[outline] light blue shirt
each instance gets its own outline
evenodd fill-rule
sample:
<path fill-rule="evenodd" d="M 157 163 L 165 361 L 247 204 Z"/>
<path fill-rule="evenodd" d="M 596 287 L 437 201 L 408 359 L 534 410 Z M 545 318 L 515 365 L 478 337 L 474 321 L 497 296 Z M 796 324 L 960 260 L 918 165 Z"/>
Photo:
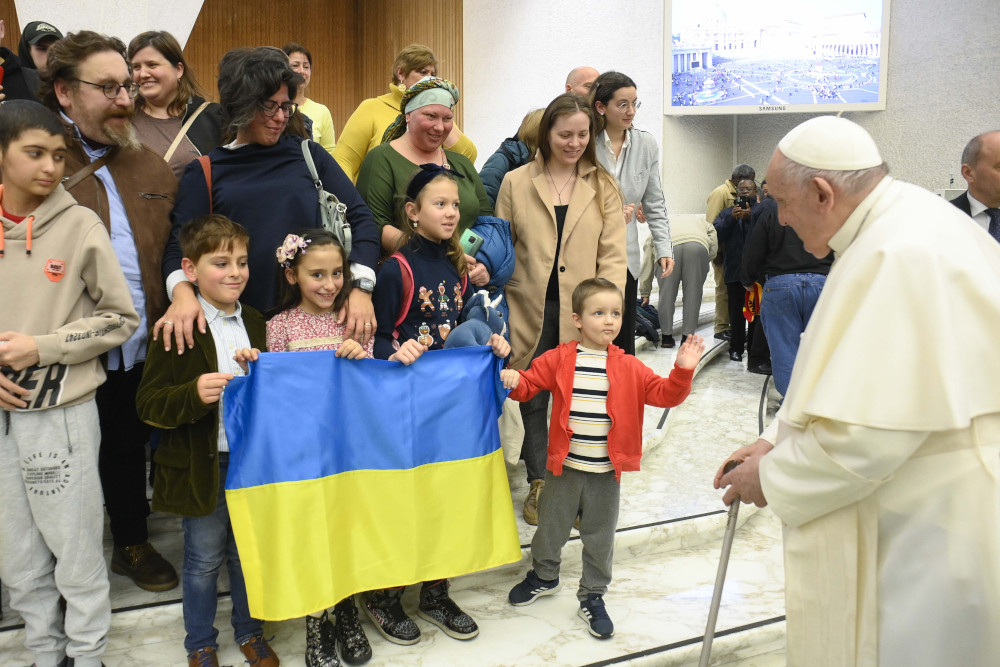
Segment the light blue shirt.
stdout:
<path fill-rule="evenodd" d="M 214 340 L 218 372 L 241 376 L 246 374 L 233 358 L 237 350 L 251 347 L 248 335 L 242 317 L 242 308 L 238 301 L 234 314 L 226 314 L 208 302 L 199 293 L 198 298 L 203 310 L 209 330 Z M 224 392 L 218 404 L 218 452 L 229 452 L 224 422 L 223 401 L 225 396 Z"/>
<path fill-rule="evenodd" d="M 149 326 L 146 318 L 145 297 L 139 265 L 139 258 L 131 226 L 120 193 L 106 164 L 96 171 L 95 175 L 104 186 L 108 198 L 111 241 L 127 282 L 134 307 L 139 315 L 139 325 L 135 332 L 124 344 L 109 351 L 108 356 L 108 370 L 131 370 L 135 364 L 145 361 Z M 62 118 L 73 125 L 74 131 L 90 161 L 93 162 L 106 154 L 110 147 L 95 149 L 88 145 L 73 121 L 61 112 Z"/>

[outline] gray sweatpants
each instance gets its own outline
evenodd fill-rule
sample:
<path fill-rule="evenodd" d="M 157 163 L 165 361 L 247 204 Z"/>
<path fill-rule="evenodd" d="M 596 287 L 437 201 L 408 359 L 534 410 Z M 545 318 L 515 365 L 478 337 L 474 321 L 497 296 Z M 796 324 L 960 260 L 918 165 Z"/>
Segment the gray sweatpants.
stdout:
<path fill-rule="evenodd" d="M 551 580 L 559 576 L 562 548 L 566 542 L 578 513 L 581 517 L 580 533 L 583 544 L 582 573 L 577 595 L 582 601 L 591 593 L 604 595 L 611 581 L 615 535 L 619 511 L 620 487 L 614 472 L 600 473 L 585 472 L 564 466 L 562 475 L 557 476 L 547 470 L 545 476 L 545 486 L 539 496 L 538 525 L 532 541 L 532 555 L 534 572 L 542 579 Z"/>
<path fill-rule="evenodd" d="M 681 334 L 692 335 L 697 329 L 704 288 L 709 266 L 708 251 L 702 244 L 696 241 L 691 241 L 674 246 L 675 268 L 669 276 L 663 278 L 657 277 L 659 293 L 658 310 L 660 327 L 662 335 L 672 335 L 675 304 L 679 285 L 683 283 L 683 316 Z"/>
<path fill-rule="evenodd" d="M 103 518 L 102 493 L 98 471 L 99 426 L 96 403 L 92 400 L 75 406 L 28 412 L 3 412 L 0 427 L 0 578 L 9 587 L 11 607 L 20 613 L 25 622 L 25 647 L 33 653 L 37 667 L 56 667 L 66 654 L 74 659 L 76 667 L 99 667 L 111 621 L 108 574 L 103 554 Z M 60 594 L 66 599 L 65 622 L 59 607 Z"/>

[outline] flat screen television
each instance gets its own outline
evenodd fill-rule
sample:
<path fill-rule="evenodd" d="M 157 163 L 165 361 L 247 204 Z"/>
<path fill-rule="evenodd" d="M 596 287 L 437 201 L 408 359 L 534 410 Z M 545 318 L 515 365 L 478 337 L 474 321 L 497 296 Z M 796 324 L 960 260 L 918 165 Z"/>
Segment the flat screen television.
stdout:
<path fill-rule="evenodd" d="M 665 0 L 664 114 L 669 115 L 702 114 L 708 115 L 885 110 L 890 0 L 753 0 Z"/>

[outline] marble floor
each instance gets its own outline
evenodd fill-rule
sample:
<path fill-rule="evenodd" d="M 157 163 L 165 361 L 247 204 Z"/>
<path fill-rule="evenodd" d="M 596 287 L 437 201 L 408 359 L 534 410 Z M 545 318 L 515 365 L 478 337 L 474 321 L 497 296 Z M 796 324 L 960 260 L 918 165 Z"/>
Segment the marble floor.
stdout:
<path fill-rule="evenodd" d="M 513 506 L 518 518 L 523 557 L 520 563 L 458 578 L 453 582 L 452 597 L 480 623 L 480 636 L 468 642 L 455 641 L 419 619 L 423 639 L 412 647 L 400 647 L 386 642 L 364 621 L 375 654 L 370 665 L 591 665 L 697 665 L 726 521 L 726 511 L 711 483 L 717 467 L 732 450 L 755 439 L 763 418 L 773 416 L 779 398 L 763 376 L 748 373 L 744 364 L 729 361 L 725 346 L 712 338 L 710 303 L 703 311 L 701 332 L 713 347 L 698 371 L 690 397 L 680 406 L 668 411 L 646 408 L 642 472 L 623 475 L 613 583 L 605 601 L 616 626 L 616 636 L 604 642 L 593 638 L 576 614 L 575 584 L 580 574 L 581 544 L 575 532 L 563 552 L 563 591 L 518 609 L 507 604 L 506 594 L 529 567 L 529 545 L 534 528 L 525 524 L 519 514 L 527 490 L 522 465 L 508 468 Z M 780 523 L 768 510 L 742 506 L 713 644 L 712 664 L 769 667 L 784 664 L 784 610 Z M 180 589 L 157 594 L 141 591 L 123 577 L 111 573 L 113 621 L 104 663 L 110 667 L 185 664 Z M 285 665 L 304 665 L 304 621 L 298 620 L 266 624 L 266 633 Z M 20 619 L 9 607 L 5 591 L 1 599 L 4 617 L 0 624 L 0 666 L 30 664 L 31 657 L 22 649 L 23 631 Z M 155 513 L 149 520 L 153 543 L 176 565 L 181 563 L 182 542 L 178 518 Z M 217 622 L 221 632 L 220 662 L 231 665 L 244 664 L 228 630 L 230 603 L 223 573 Z M 676 351 L 644 345 L 637 355 L 658 373 L 668 374 Z M 415 589 L 404 595 L 404 605 L 415 612 Z"/>

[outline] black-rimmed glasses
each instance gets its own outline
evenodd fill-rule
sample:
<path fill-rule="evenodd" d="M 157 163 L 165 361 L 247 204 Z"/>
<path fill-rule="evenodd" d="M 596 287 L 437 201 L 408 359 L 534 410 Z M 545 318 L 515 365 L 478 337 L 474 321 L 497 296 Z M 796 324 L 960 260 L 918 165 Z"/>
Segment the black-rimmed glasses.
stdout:
<path fill-rule="evenodd" d="M 266 100 L 258 104 L 259 108 L 264 115 L 268 117 L 272 117 L 276 115 L 279 109 L 283 112 L 286 118 L 290 117 L 298 110 L 298 104 L 291 102 L 287 102 L 280 104 L 272 100 Z"/>
<path fill-rule="evenodd" d="M 139 85 L 133 82 L 122 84 L 111 82 L 101 84 L 91 82 L 76 78 L 76 81 L 90 85 L 95 87 L 101 89 L 105 97 L 109 99 L 117 99 L 120 89 L 124 89 L 129 98 L 134 99 L 137 95 L 139 91 Z"/>

